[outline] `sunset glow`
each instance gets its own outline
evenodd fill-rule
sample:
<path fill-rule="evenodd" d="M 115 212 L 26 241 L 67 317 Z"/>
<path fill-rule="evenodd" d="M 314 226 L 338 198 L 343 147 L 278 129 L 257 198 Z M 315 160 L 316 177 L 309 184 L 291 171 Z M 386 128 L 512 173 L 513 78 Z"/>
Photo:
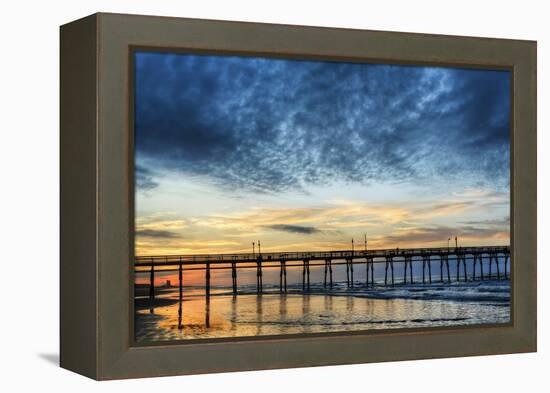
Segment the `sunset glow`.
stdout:
<path fill-rule="evenodd" d="M 510 321 L 510 248 L 510 231 L 510 71 L 277 59 L 271 58 L 136 52 L 135 63 L 135 280 L 136 338 L 146 341 L 377 329 L 504 323 Z"/>
<path fill-rule="evenodd" d="M 137 174 L 136 255 L 248 252 L 259 239 L 265 251 L 349 249 L 352 237 L 360 243 L 366 233 L 370 248 L 444 246 L 448 238 L 458 236 L 462 245 L 509 245 L 509 230 L 508 73 L 438 68 L 369 65 L 143 53 L 136 54 L 136 158 Z M 312 74 L 324 76 L 311 80 Z"/>

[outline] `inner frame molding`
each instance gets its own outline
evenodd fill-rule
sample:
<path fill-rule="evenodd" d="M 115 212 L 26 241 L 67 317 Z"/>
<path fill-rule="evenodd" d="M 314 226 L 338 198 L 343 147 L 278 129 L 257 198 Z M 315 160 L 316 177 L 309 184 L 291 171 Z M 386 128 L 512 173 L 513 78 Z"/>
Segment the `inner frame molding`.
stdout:
<path fill-rule="evenodd" d="M 61 366 L 95 379 L 109 379 L 373 362 L 527 352 L 536 350 L 536 42 L 526 41 L 249 23 L 98 13 L 61 27 L 61 361 Z M 133 119 L 131 107 L 131 54 L 137 49 L 151 49 L 157 51 L 247 55 L 285 58 L 503 69 L 512 70 L 511 185 L 511 290 L 512 324 L 503 326 L 458 327 L 267 337 L 254 337 L 171 343 L 151 346 L 136 346 L 133 342 L 133 268 L 130 264 L 134 257 Z"/>

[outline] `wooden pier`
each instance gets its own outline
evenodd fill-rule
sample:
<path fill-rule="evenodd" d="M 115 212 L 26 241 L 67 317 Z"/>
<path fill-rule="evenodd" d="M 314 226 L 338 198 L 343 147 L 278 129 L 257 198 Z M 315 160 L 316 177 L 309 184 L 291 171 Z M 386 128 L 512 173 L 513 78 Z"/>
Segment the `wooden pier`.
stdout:
<path fill-rule="evenodd" d="M 287 293 L 287 268 L 302 268 L 302 291 L 305 293 L 311 290 L 310 267 L 320 266 L 324 272 L 323 288 L 332 289 L 334 284 L 333 275 L 333 265 L 345 265 L 347 287 L 352 288 L 358 284 L 354 278 L 354 270 L 360 265 L 364 265 L 366 272 L 363 286 L 375 287 L 374 273 L 376 264 L 384 268 L 384 286 L 393 286 L 400 284 L 414 284 L 413 264 L 422 264 L 422 284 L 432 284 L 432 262 L 439 262 L 438 277 L 440 283 L 452 283 L 449 261 L 456 261 L 455 281 L 467 281 L 493 279 L 507 279 L 509 273 L 510 246 L 490 246 L 486 247 L 457 247 L 435 248 L 387 249 L 359 251 L 355 250 L 331 251 L 252 253 L 232 254 L 175 255 L 153 256 L 137 256 L 134 264 L 135 272 L 149 274 L 150 313 L 154 313 L 155 287 L 155 273 L 166 272 L 178 272 L 179 302 L 178 317 L 181 326 L 184 271 L 205 270 L 205 295 L 208 306 L 210 299 L 212 270 L 231 270 L 233 296 L 238 294 L 238 271 L 245 269 L 256 269 L 256 295 L 263 295 L 263 270 L 268 269 L 279 269 L 279 293 Z M 403 279 L 397 283 L 394 272 L 394 263 L 404 263 Z M 472 261 L 472 275 L 468 276 L 467 261 Z M 504 270 L 500 271 L 499 258 L 504 259 Z M 488 274 L 484 269 L 484 260 L 488 267 Z M 495 264 L 496 276 L 492 271 Z"/>

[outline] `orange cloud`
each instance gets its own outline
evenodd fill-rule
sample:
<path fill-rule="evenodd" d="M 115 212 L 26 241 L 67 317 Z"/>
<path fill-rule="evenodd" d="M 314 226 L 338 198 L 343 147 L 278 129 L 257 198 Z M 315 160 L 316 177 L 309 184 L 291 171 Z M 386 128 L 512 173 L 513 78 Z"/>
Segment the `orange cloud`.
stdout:
<path fill-rule="evenodd" d="M 509 223 L 496 226 L 474 225 L 475 221 L 466 219 L 481 217 L 492 208 L 486 204 L 502 204 L 505 196 L 493 194 L 489 195 L 471 191 L 460 201 L 456 195 L 445 201 L 412 201 L 399 203 L 360 203 L 340 200 L 327 206 L 305 207 L 252 208 L 230 214 L 213 214 L 182 219 L 170 214 L 159 214 L 140 218 L 137 222 L 137 233 L 145 236 L 136 237 L 136 254 L 143 255 L 225 253 L 248 252 L 252 250 L 252 243 L 261 238 L 263 251 L 278 251 L 350 249 L 352 236 L 362 245 L 362 235 L 368 231 L 370 248 L 441 246 L 445 244 L 448 237 L 459 236 L 462 242 L 473 244 L 509 244 Z"/>

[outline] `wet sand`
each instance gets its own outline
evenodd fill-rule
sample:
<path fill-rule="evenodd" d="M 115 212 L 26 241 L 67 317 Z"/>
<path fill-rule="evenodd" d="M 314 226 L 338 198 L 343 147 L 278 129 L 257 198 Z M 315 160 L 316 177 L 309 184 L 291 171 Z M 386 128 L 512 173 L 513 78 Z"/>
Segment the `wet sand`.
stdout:
<path fill-rule="evenodd" d="M 268 288 L 266 293 L 260 296 L 244 291 L 238 296 L 233 296 L 224 288 L 216 289 L 208 302 L 198 289 L 184 292 L 181 325 L 178 316 L 179 305 L 177 288 L 159 293 L 154 313 L 150 315 L 148 299 L 142 298 L 136 300 L 146 307 L 136 308 L 136 341 L 147 342 L 204 338 L 241 337 L 305 333 L 318 333 L 383 329 L 452 326 L 483 324 L 506 323 L 510 321 L 509 280 L 468 283 L 399 286 L 392 288 L 381 287 L 375 288 L 358 287 L 351 289 L 339 287 L 327 293 L 315 286 L 309 294 L 301 294 L 297 288 L 292 288 L 289 294 L 281 294 L 274 288 Z"/>

